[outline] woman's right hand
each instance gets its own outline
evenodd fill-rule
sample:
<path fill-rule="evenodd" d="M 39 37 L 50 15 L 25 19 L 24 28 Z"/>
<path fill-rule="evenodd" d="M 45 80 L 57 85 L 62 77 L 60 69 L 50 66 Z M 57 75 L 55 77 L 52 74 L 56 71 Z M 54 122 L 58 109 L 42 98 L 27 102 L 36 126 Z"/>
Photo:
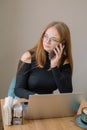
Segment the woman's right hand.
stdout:
<path fill-rule="evenodd" d="M 58 46 L 55 47 L 53 51 L 54 51 L 55 55 L 52 59 L 51 57 L 51 68 L 53 68 L 59 65 L 58 64 L 58 63 L 62 56 L 63 51 L 64 47 L 64 46 L 61 45 L 63 44 L 59 44 L 59 48 Z"/>

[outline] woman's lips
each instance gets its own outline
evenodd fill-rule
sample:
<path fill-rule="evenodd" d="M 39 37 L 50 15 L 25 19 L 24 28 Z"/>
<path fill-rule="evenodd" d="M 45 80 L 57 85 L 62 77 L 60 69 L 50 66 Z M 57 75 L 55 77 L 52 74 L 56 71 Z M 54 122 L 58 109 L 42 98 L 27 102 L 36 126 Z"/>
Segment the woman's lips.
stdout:
<path fill-rule="evenodd" d="M 50 48 L 50 46 L 45 44 L 45 47 Z"/>

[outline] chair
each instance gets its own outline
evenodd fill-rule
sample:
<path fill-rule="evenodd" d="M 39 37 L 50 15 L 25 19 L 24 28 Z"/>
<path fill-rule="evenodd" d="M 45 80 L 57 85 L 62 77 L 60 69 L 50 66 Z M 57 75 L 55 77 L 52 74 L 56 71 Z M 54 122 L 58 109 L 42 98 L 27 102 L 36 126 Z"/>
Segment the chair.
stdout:
<path fill-rule="evenodd" d="M 15 95 L 14 91 L 16 80 L 16 76 L 14 77 L 13 78 L 10 83 L 7 96 L 10 96 L 14 98 L 19 98 Z"/>

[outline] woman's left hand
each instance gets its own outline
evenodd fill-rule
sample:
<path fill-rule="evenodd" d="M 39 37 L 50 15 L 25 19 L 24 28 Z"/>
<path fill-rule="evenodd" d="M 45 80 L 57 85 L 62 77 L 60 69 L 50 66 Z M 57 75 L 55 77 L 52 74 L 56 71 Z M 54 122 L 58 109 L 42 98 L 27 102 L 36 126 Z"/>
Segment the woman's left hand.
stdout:
<path fill-rule="evenodd" d="M 59 48 L 57 45 L 53 50 L 55 54 L 56 55 L 52 58 L 51 59 L 51 68 L 53 68 L 57 66 L 59 61 L 61 58 L 63 52 L 64 46 L 61 44 L 59 44 Z"/>

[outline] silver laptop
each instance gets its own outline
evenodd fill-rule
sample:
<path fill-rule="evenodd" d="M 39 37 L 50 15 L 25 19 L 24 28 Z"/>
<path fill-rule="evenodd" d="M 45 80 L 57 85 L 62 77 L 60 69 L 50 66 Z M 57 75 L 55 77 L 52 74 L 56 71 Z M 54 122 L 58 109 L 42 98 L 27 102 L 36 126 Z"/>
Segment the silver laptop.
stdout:
<path fill-rule="evenodd" d="M 64 94 L 50 94 L 36 95 L 32 95 L 29 97 L 29 101 L 28 105 L 24 105 L 24 118 L 29 119 L 42 119 L 62 117 L 72 116 L 75 115 L 79 107 L 81 100 L 85 99 L 84 98 L 84 94 L 82 93 L 68 93 Z"/>

